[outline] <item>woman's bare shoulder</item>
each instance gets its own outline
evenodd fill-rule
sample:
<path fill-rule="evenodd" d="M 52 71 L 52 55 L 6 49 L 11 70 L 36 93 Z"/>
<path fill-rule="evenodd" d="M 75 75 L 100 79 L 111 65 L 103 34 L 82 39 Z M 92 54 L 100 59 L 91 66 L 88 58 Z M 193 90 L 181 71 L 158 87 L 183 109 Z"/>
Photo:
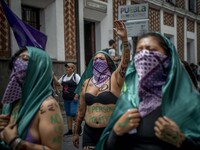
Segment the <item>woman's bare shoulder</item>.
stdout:
<path fill-rule="evenodd" d="M 89 78 L 87 79 L 83 82 L 82 88 L 81 95 L 85 93 L 85 90 L 90 81 L 89 82 L 90 79 Z"/>
<path fill-rule="evenodd" d="M 85 80 L 83 84 L 82 88 L 85 88 L 87 85 L 88 83 L 89 85 L 90 79 L 91 78 L 89 78 Z"/>
<path fill-rule="evenodd" d="M 40 108 L 42 109 L 49 110 L 55 110 L 60 108 L 58 103 L 54 97 L 50 96 L 46 98 L 43 102 Z"/>

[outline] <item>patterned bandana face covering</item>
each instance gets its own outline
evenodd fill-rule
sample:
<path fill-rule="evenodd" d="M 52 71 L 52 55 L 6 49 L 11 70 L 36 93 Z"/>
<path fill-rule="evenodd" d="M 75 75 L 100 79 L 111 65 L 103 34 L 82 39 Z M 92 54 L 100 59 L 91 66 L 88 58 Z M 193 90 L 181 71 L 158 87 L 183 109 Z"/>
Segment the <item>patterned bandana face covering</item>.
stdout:
<path fill-rule="evenodd" d="M 97 86 L 99 88 L 104 84 L 111 75 L 111 73 L 108 66 L 107 62 L 104 60 L 102 60 L 98 58 L 99 59 L 94 60 L 93 65 L 93 76 L 92 80 L 96 87 Z"/>
<path fill-rule="evenodd" d="M 2 101 L 3 104 L 13 103 L 15 101 L 20 99 L 22 95 L 22 86 L 24 79 L 25 78 L 28 65 L 28 61 L 25 61 L 20 58 L 17 58 L 14 62 L 12 72 L 10 76 L 10 80 L 5 91 Z"/>
<path fill-rule="evenodd" d="M 169 68 L 170 58 L 165 55 L 164 55 L 157 51 L 153 51 L 143 50 L 136 54 L 134 59 L 135 63 L 135 67 L 138 75 L 138 93 L 140 100 L 139 106 L 139 110 L 141 117 L 143 117 L 147 115 L 161 105 L 162 97 L 162 87 L 166 80 L 167 76 L 167 71 Z"/>

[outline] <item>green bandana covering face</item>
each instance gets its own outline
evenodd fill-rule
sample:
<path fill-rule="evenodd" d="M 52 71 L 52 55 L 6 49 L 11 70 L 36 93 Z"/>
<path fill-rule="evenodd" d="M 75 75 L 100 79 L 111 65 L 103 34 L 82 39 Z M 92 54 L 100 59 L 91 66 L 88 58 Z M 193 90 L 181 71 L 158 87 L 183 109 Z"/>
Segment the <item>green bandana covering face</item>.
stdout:
<path fill-rule="evenodd" d="M 91 59 L 85 71 L 81 77 L 81 79 L 75 91 L 75 93 L 79 94 L 80 95 L 82 88 L 82 86 L 85 80 L 92 77 L 93 75 L 93 59 Z M 95 57 L 98 53 L 102 53 L 108 57 L 109 59 L 108 65 L 111 70 L 111 74 L 112 73 L 115 71 L 116 67 L 114 63 L 108 53 L 102 50 L 100 50 L 96 52 Z"/>
<path fill-rule="evenodd" d="M 26 76 L 23 87 L 22 88 L 22 97 L 20 105 L 19 112 L 17 120 L 18 130 L 18 136 L 24 140 L 25 138 L 31 122 L 34 118 L 44 100 L 49 96 L 51 96 L 52 92 L 51 82 L 52 80 L 52 63 L 51 59 L 48 54 L 44 51 L 40 49 L 32 47 L 27 47 L 28 51 L 29 58 L 28 63 L 28 67 Z M 10 114 L 12 110 L 12 104 L 8 104 L 3 106 L 3 114 Z"/>
<path fill-rule="evenodd" d="M 163 38 L 170 49 L 169 49 L 171 57 L 171 66 L 166 83 L 162 88 L 162 94 L 163 96 L 161 105 L 162 111 L 163 116 L 166 116 L 171 119 L 177 123 L 181 130 L 185 135 L 188 138 L 200 139 L 200 117 L 199 113 L 200 109 L 200 95 L 192 83 L 189 75 L 182 64 L 179 58 L 176 50 L 174 45 L 165 37 Z M 114 111 L 107 126 L 104 131 L 96 147 L 96 150 L 104 150 L 104 144 L 108 137 L 113 127 L 116 122 L 128 109 L 133 108 L 138 108 L 139 104 L 138 92 L 138 79 L 133 60 L 129 65 L 126 73 L 125 82 L 123 87 L 122 92 L 119 98 Z"/>

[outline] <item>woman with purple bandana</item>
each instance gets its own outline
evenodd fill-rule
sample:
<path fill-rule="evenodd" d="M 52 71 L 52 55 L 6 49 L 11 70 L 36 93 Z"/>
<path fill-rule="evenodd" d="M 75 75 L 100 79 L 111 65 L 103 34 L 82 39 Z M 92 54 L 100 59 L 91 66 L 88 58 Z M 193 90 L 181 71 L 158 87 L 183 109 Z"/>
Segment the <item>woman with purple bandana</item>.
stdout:
<path fill-rule="evenodd" d="M 106 127 L 110 117 L 114 109 L 122 87 L 124 82 L 125 73 L 129 63 L 130 59 L 130 50 L 128 46 L 127 32 L 124 23 L 116 20 L 114 24 L 115 28 L 114 29 L 116 33 L 121 39 L 124 47 L 121 61 L 117 69 L 116 69 L 114 64 L 112 60 L 109 56 L 109 54 L 104 51 L 97 51 L 96 55 L 93 58 L 88 65 L 86 70 L 82 76 L 78 86 L 75 93 L 80 93 L 80 103 L 74 128 L 74 133 L 73 142 L 75 147 L 79 148 L 79 137 L 78 132 L 82 122 L 85 121 L 84 127 L 83 138 L 83 144 L 82 146 L 84 150 L 94 150 L 95 146 L 98 141 L 101 134 L 105 127 Z"/>
<path fill-rule="evenodd" d="M 194 86 L 187 71 L 181 62 L 174 46 L 167 38 L 158 33 L 148 33 L 141 36 L 138 41 L 136 46 L 135 55 L 127 70 L 124 85 L 114 111 L 106 128 L 102 134 L 100 139 L 96 147 L 96 150 L 123 150 L 125 146 L 127 150 L 200 150 L 200 117 L 199 113 L 200 107 L 200 94 Z"/>
<path fill-rule="evenodd" d="M 53 91 L 51 86 L 52 76 L 52 63 L 50 58 L 48 54 L 44 51 L 40 49 L 32 47 L 26 47 L 20 50 L 11 58 L 10 68 L 12 71 L 10 76 L 10 80 L 5 91 L 2 101 L 3 105 L 3 111 L 0 117 L 0 149 L 29 150 L 57 150 L 61 149 L 62 145 L 63 124 L 63 120 L 60 109 L 59 105 L 55 99 L 51 96 Z"/>

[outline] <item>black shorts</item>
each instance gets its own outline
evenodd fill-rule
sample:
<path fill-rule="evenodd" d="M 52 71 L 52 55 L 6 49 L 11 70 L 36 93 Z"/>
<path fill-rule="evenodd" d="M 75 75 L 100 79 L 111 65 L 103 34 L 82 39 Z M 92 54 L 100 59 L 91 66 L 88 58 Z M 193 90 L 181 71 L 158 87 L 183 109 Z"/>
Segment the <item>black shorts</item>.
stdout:
<path fill-rule="evenodd" d="M 89 126 L 85 123 L 84 125 L 83 138 L 82 147 L 89 146 L 95 146 L 98 142 L 102 133 L 105 128 L 106 127 L 100 128 L 93 128 Z"/>

